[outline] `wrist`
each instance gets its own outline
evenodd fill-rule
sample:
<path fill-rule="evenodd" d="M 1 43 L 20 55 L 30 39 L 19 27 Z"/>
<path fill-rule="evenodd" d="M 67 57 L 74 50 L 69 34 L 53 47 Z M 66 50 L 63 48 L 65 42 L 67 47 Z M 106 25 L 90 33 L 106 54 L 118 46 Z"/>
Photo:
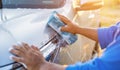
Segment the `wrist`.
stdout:
<path fill-rule="evenodd" d="M 79 27 L 77 30 L 77 34 L 83 34 L 84 32 L 84 28 Z"/>
<path fill-rule="evenodd" d="M 45 70 L 65 70 L 67 66 L 66 64 L 66 66 L 53 63 L 49 63 L 49 61 L 46 66 L 47 69 L 42 69 Z"/>
<path fill-rule="evenodd" d="M 75 31 L 75 34 L 79 34 L 81 29 L 81 28 L 77 26 L 74 31 Z"/>
<path fill-rule="evenodd" d="M 47 69 L 48 67 L 48 62 L 46 61 L 43 62 L 34 66 L 27 66 L 27 69 L 30 70 L 49 70 Z"/>
<path fill-rule="evenodd" d="M 41 64 L 39 68 L 39 70 L 49 70 L 50 68 L 50 63 L 46 61 L 44 62 L 46 63 Z"/>

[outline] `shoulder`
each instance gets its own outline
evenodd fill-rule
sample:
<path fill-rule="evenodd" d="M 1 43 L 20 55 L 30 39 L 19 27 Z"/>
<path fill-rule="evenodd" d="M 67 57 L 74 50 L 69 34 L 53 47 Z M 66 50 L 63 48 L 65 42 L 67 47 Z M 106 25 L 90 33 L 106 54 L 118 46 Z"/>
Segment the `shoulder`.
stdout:
<path fill-rule="evenodd" d="M 117 22 L 116 25 L 118 27 L 120 27 L 120 22 Z"/>

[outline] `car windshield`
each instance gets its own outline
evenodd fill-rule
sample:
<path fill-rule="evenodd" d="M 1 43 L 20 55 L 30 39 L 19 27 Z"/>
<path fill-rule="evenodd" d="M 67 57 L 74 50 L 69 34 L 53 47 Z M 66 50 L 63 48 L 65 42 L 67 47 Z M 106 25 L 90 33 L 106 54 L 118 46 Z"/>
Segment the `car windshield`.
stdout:
<path fill-rule="evenodd" d="M 62 7 L 65 3 L 66 0 L 0 0 L 1 4 L 0 2 L 1 6 L 1 7 L 6 8 L 58 8 Z"/>

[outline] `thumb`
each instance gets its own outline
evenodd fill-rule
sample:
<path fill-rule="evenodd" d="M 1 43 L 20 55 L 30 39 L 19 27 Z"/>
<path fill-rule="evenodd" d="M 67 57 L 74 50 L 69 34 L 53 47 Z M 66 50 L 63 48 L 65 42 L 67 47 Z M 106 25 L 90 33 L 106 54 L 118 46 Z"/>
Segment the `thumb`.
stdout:
<path fill-rule="evenodd" d="M 60 30 L 64 32 L 68 32 L 68 27 L 67 26 L 63 26 L 63 28 L 62 26 Z"/>

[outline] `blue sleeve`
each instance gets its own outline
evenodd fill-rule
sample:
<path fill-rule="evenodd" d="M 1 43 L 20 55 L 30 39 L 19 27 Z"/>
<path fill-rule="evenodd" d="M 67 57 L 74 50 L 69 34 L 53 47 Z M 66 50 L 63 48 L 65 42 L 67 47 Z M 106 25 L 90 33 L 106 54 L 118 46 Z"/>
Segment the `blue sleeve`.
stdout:
<path fill-rule="evenodd" d="M 66 69 L 67 70 L 102 70 L 101 67 L 102 69 L 101 65 L 102 67 L 102 63 L 99 59 L 95 58 L 97 59 L 84 63 L 77 63 L 73 65 L 69 65 Z"/>
<path fill-rule="evenodd" d="M 120 32 L 117 37 L 116 42 L 112 43 L 114 44 L 109 45 L 109 46 L 106 50 L 101 57 L 94 59 L 85 63 L 77 63 L 73 65 L 69 65 L 66 69 L 67 70 L 120 70 L 120 56 L 119 58 L 120 50 L 119 52 L 120 48 Z"/>
<path fill-rule="evenodd" d="M 115 33 L 116 32 L 118 27 L 116 26 L 112 26 L 108 28 L 99 28 L 98 31 L 98 38 L 100 45 L 102 49 L 106 48 L 113 40 Z"/>

